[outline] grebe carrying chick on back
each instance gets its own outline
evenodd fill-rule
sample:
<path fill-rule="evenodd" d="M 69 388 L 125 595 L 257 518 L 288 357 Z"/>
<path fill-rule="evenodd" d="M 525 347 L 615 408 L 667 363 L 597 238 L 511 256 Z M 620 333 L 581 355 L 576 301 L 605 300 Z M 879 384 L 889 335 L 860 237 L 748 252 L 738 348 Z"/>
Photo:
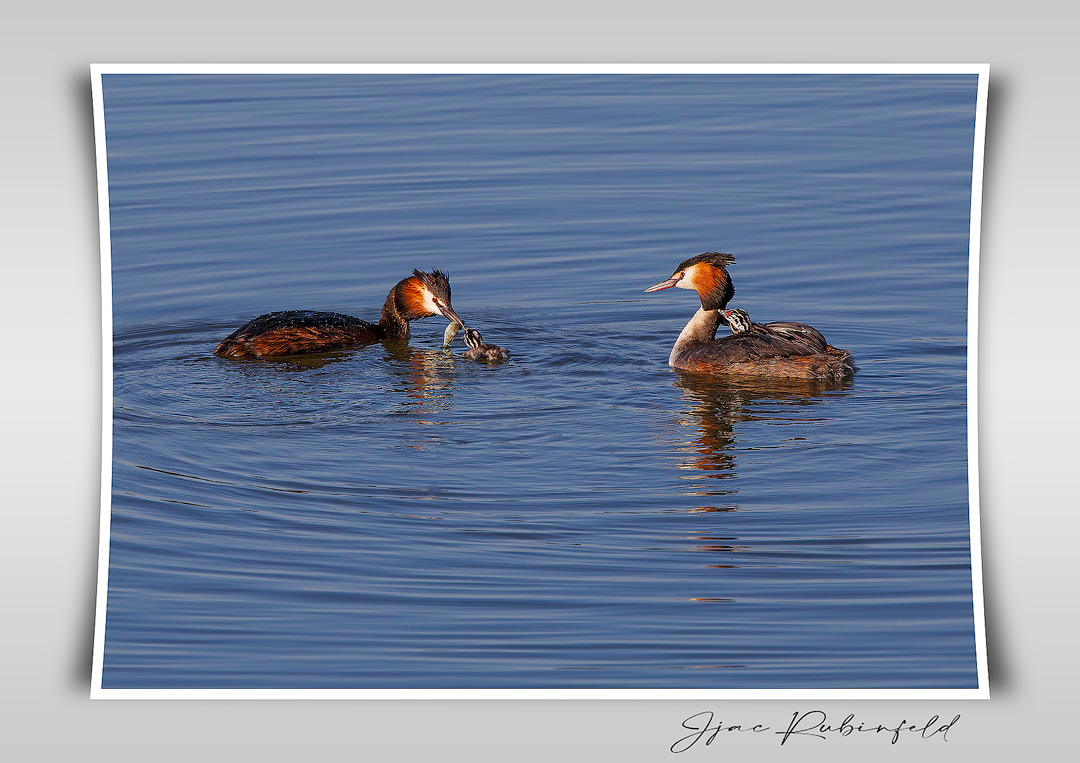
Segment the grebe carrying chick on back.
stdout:
<path fill-rule="evenodd" d="M 233 358 L 276 357 L 320 353 L 351 348 L 388 339 L 410 339 L 409 321 L 440 314 L 453 323 L 464 324 L 452 308 L 449 276 L 443 271 L 422 272 L 414 269 L 413 274 L 396 284 L 387 295 L 378 323 L 372 323 L 339 313 L 310 311 L 287 311 L 265 314 L 250 321 L 225 338 L 214 351 L 216 356 Z"/>
<path fill-rule="evenodd" d="M 724 310 L 735 292 L 726 266 L 735 259 L 729 254 L 708 252 L 688 259 L 679 264 L 671 277 L 648 288 L 644 292 L 653 292 L 673 287 L 696 290 L 702 305 L 681 332 L 669 356 L 669 363 L 672 367 L 692 372 L 826 380 L 839 380 L 851 376 L 855 370 L 850 352 L 831 347 L 820 332 L 806 324 L 786 322 L 753 324 L 744 310 Z M 728 325 L 734 333 L 719 339 L 714 338 L 720 323 Z"/>

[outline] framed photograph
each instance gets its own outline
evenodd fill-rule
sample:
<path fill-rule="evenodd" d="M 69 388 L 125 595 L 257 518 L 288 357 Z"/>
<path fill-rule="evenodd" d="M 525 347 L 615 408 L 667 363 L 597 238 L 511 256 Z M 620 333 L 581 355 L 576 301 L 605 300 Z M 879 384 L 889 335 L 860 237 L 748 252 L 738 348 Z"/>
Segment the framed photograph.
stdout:
<path fill-rule="evenodd" d="M 105 432 L 98 601 L 92 695 L 99 698 L 374 697 L 445 698 L 987 698 L 978 509 L 976 359 L 979 226 L 988 67 L 981 65 L 470 65 L 122 65 L 93 66 L 104 292 Z"/>

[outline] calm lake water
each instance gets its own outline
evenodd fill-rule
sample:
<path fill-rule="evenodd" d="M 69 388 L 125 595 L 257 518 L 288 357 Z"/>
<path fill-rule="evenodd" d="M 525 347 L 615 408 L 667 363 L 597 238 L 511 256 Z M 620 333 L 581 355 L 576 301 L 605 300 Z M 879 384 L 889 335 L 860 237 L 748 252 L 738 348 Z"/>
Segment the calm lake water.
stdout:
<path fill-rule="evenodd" d="M 108 688 L 969 688 L 977 686 L 967 474 L 967 274 L 976 77 L 883 75 L 333 76 L 104 75 L 112 244 L 114 353 L 113 496 L 103 687 Z M 641 293 L 688 257 L 711 249 L 733 253 L 734 301 L 756 320 L 805 320 L 854 355 L 860 371 L 849 383 L 821 386 L 701 378 L 670 370 L 667 352 L 698 304 L 692 292 Z M 460 340 L 444 352 L 442 318 L 413 323 L 413 340 L 297 361 L 235 361 L 212 356 L 217 341 L 257 314 L 284 309 L 331 310 L 375 321 L 388 289 L 415 268 L 449 270 L 456 312 L 514 355 L 502 366 L 467 361 Z"/>

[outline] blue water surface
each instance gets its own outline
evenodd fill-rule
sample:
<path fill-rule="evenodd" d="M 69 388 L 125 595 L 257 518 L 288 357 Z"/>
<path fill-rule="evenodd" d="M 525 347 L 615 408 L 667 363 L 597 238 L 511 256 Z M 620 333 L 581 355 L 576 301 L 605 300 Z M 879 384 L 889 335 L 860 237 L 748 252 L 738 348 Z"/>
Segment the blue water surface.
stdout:
<path fill-rule="evenodd" d="M 967 688 L 977 686 L 967 471 L 967 279 L 976 85 L 975 75 L 108 75 L 103 76 L 110 209 L 114 342 L 113 492 L 103 687 L 110 688 Z M 851 382 L 829 386 L 695 377 L 667 367 L 669 347 L 698 304 L 689 291 L 642 292 L 686 258 L 709 249 L 733 253 L 734 301 L 757 321 L 804 320 L 853 353 L 860 370 Z M 211 355 L 216 342 L 256 314 L 285 309 L 332 310 L 375 321 L 388 289 L 415 268 L 449 270 L 456 312 L 513 355 L 506 365 L 479 364 L 442 348 L 443 320 L 417 321 L 412 339 L 295 361 L 227 361 Z"/>

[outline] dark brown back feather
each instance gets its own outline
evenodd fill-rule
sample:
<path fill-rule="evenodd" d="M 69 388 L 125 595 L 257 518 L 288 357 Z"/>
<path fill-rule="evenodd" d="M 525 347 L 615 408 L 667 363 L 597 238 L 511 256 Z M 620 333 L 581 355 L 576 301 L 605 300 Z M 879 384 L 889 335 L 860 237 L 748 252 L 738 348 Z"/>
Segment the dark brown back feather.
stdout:
<path fill-rule="evenodd" d="M 283 311 L 259 316 L 240 327 L 219 344 L 214 354 L 220 357 L 284 356 L 331 351 L 377 341 L 381 338 L 378 326 L 344 314 L 312 311 Z"/>

